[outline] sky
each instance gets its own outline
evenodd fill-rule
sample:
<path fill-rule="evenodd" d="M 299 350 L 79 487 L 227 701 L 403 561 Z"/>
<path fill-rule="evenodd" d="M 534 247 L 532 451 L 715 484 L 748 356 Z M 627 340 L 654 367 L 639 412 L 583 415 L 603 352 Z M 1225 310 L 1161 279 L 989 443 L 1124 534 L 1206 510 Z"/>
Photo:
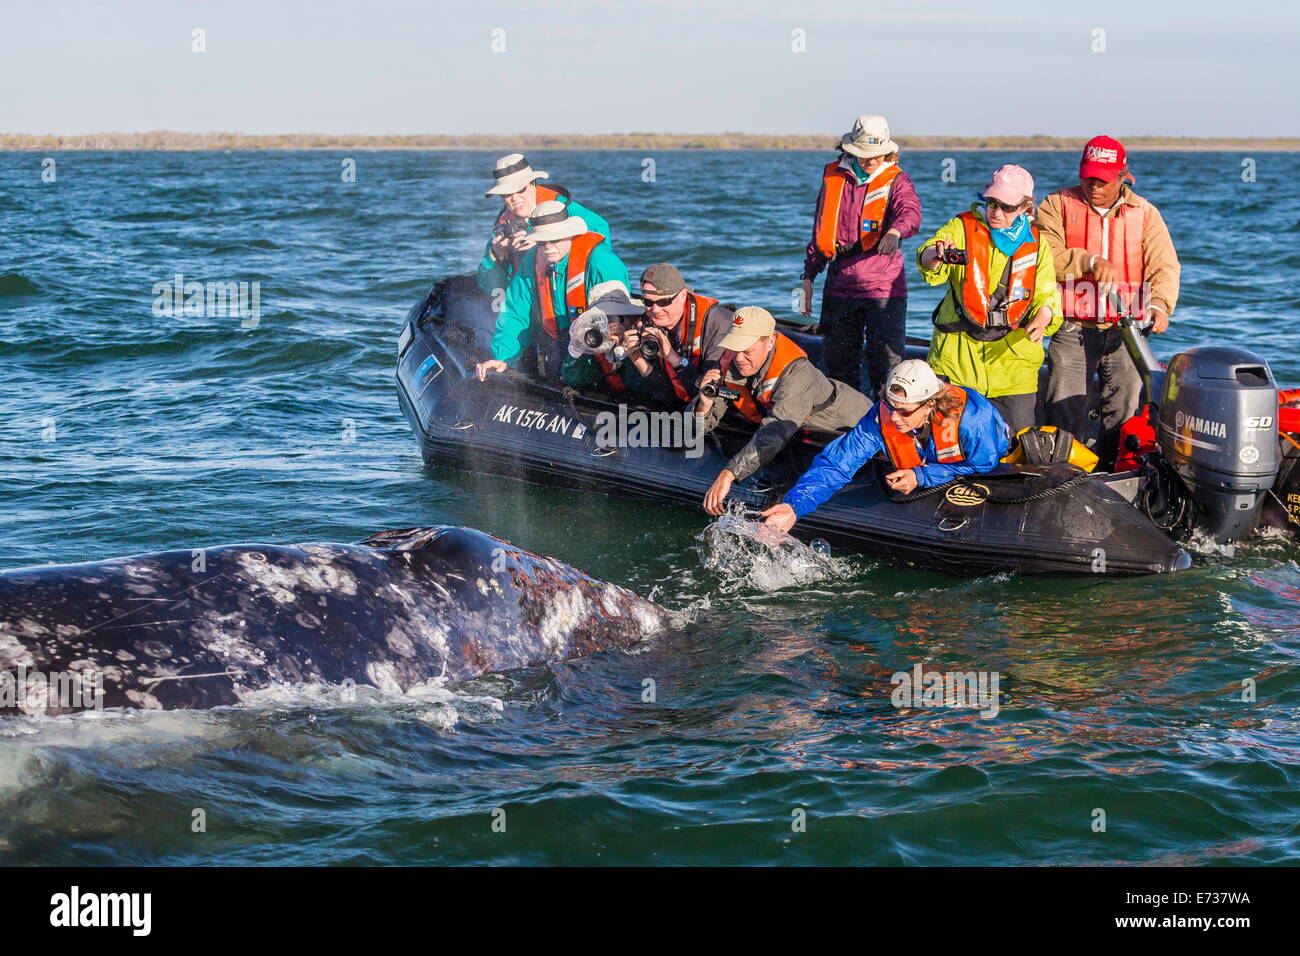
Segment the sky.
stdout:
<path fill-rule="evenodd" d="M 1300 4 L 1256 0 L 1232 3 L 1172 0 L 908 3 L 861 0 L 659 0 L 653 3 L 570 0 L 451 2 L 408 0 L 0 0 L 0 132 L 69 134 L 167 129 L 194 132 L 399 134 L 681 132 L 839 134 L 861 113 L 884 113 L 896 135 L 1077 135 L 1100 128 L 1121 136 L 1300 136 L 1300 86 L 1291 75 L 1300 29 Z M 205 51 L 195 53 L 195 30 L 201 30 Z"/>

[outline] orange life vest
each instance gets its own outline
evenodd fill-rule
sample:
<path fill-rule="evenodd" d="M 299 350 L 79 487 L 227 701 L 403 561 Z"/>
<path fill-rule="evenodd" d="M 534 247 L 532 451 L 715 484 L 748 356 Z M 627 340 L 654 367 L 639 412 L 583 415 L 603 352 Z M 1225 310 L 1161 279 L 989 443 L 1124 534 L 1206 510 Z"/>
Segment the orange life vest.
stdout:
<path fill-rule="evenodd" d="M 612 392 L 622 392 L 625 387 L 620 373 L 609 359 L 607 355 L 603 353 L 595 354 L 596 361 L 601 370 L 607 384 Z"/>
<path fill-rule="evenodd" d="M 947 385 L 946 395 L 959 403 L 954 417 L 949 418 L 934 409 L 930 418 L 931 434 L 939 463 L 950 464 L 966 460 L 959 441 L 959 425 L 967 403 L 968 396 L 965 390 L 957 386 Z M 884 446 L 896 469 L 913 469 L 923 464 L 918 444 L 912 434 L 903 432 L 895 426 L 883 403 L 876 408 Z"/>
<path fill-rule="evenodd" d="M 950 289 L 958 317 L 958 323 L 934 324 L 942 331 L 966 331 L 976 335 L 998 338 L 1019 326 L 1032 302 L 1040 241 L 1038 229 L 1031 225 L 1031 238 L 1020 246 L 1011 257 L 1003 304 L 1006 316 L 1005 323 L 1001 321 L 1000 311 L 995 319 L 990 320 L 991 296 L 989 289 L 989 269 L 993 249 L 990 228 L 971 211 L 959 214 L 964 230 L 964 248 L 968 260 L 964 268 L 960 297 Z M 934 314 L 936 321 L 940 311 L 937 307 Z"/>
<path fill-rule="evenodd" d="M 1279 431 L 1286 433 L 1300 433 L 1300 387 L 1291 389 L 1279 389 L 1278 393 L 1279 407 Z"/>
<path fill-rule="evenodd" d="M 1078 186 L 1060 192 L 1065 245 L 1107 259 L 1116 266 L 1120 274 L 1116 291 L 1124 311 L 1141 317 L 1148 303 L 1143 293 L 1144 261 L 1141 241 L 1146 218 L 1147 202 L 1139 197 L 1139 204 L 1122 203 L 1109 215 L 1102 217 L 1084 200 Z M 1078 321 L 1116 321 L 1114 296 L 1102 297 L 1095 279 L 1086 276 L 1060 280 L 1065 318 Z"/>
<path fill-rule="evenodd" d="M 734 407 L 751 422 L 760 423 L 766 411 L 771 409 L 775 390 L 782 374 L 789 365 L 798 359 L 807 357 L 805 351 L 792 340 L 778 332 L 766 373 L 755 389 L 750 389 L 749 380 L 737 386 L 740 396 L 732 401 Z M 725 349 L 722 356 L 721 367 L 725 379 L 735 353 Z"/>
<path fill-rule="evenodd" d="M 707 314 L 712 307 L 716 305 L 718 300 L 688 292 L 684 303 L 682 321 L 678 328 L 678 339 L 681 345 L 681 353 L 691 364 L 699 365 L 702 357 L 702 338 Z M 660 359 L 661 365 L 677 398 L 683 402 L 690 402 L 691 394 L 679 377 L 676 369 L 662 353 Z"/>
<path fill-rule="evenodd" d="M 814 219 L 814 240 L 817 250 L 829 260 L 842 251 L 837 241 L 837 231 L 843 195 L 856 181 L 856 177 L 836 160 L 825 167 Z M 867 180 L 867 191 L 857 217 L 860 232 L 856 244 L 865 252 L 875 247 L 883 233 L 883 224 L 892 183 L 901 170 L 896 162 L 878 171 Z M 844 249 L 853 249 L 852 244 Z"/>
<path fill-rule="evenodd" d="M 573 239 L 567 258 L 564 313 L 571 319 L 587 309 L 586 269 L 592 250 L 606 238 L 602 234 L 589 231 Z M 543 329 L 553 339 L 559 340 L 559 318 L 562 313 L 554 301 L 553 286 L 549 273 L 551 266 L 538 253 L 534 260 L 538 313 Z M 623 391 L 622 378 L 605 354 L 597 354 L 595 358 L 611 391 Z"/>
<path fill-rule="evenodd" d="M 549 273 L 551 266 L 537 253 L 534 259 L 534 272 L 536 283 L 538 316 L 545 331 L 553 339 L 559 339 L 558 319 L 562 314 L 571 319 L 587 309 L 586 268 L 592 249 L 606 238 L 598 233 L 589 231 L 573 239 L 567 258 L 567 266 L 565 284 L 565 309 L 560 309 L 554 301 L 553 286 Z"/>

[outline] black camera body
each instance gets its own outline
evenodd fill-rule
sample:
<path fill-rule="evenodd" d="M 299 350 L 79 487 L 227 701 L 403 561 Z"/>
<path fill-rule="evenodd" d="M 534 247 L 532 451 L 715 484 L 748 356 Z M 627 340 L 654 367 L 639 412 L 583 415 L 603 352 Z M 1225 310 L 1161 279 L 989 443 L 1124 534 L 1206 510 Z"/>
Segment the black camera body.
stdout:
<path fill-rule="evenodd" d="M 495 226 L 493 231 L 495 236 L 505 239 L 508 239 L 520 234 L 527 232 L 529 228 L 527 219 L 522 218 L 509 218 Z"/>
<path fill-rule="evenodd" d="M 969 261 L 965 250 L 949 247 L 938 257 L 938 261 L 945 264 L 956 265 L 966 265 Z"/>
<path fill-rule="evenodd" d="M 729 400 L 735 400 L 740 398 L 741 394 L 739 390 L 728 386 L 718 382 L 711 382 L 700 387 L 700 393 L 706 397 L 714 399 L 719 398 L 723 398 Z"/>

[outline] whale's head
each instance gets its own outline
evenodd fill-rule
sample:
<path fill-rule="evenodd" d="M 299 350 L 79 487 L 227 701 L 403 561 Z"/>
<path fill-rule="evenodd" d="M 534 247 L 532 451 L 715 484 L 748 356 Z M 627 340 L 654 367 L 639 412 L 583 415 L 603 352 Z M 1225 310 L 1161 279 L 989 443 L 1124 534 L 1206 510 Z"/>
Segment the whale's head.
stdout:
<path fill-rule="evenodd" d="M 436 526 L 385 531 L 364 540 L 361 545 L 387 551 L 424 579 L 476 605 L 476 590 L 484 601 L 512 599 L 528 619 L 542 620 L 554 615 L 557 607 L 581 608 L 569 616 L 576 618 L 586 616 L 606 620 L 635 621 L 642 632 L 655 632 L 666 623 L 666 611 L 628 589 L 593 578 L 576 568 L 548 556 L 526 550 L 478 530 L 452 526 Z"/>

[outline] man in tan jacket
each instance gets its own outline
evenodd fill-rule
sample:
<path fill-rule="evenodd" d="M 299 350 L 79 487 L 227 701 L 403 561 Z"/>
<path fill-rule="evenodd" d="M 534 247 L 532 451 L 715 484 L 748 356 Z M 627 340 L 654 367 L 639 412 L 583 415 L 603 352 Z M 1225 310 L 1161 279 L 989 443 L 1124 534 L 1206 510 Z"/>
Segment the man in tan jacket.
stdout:
<path fill-rule="evenodd" d="M 721 367 L 707 370 L 700 380 L 700 391 L 690 406 L 696 419 L 696 434 L 705 434 L 717 426 L 730 407 L 758 426 L 750 441 L 734 455 L 712 484 L 702 504 L 707 513 L 721 515 L 733 482 L 742 481 L 773 461 L 800 428 L 834 435 L 852 429 L 871 410 L 872 402 L 852 387 L 823 375 L 794 341 L 776 330 L 774 317 L 764 308 L 750 306 L 736 310 L 730 332 L 721 342 Z M 730 395 L 710 391 L 718 386 L 730 390 Z"/>
<path fill-rule="evenodd" d="M 1120 424 L 1137 412 L 1142 382 L 1121 337 L 1118 319 L 1123 314 L 1151 321 L 1153 332 L 1164 333 L 1176 305 L 1181 268 L 1168 230 L 1157 208 L 1133 191 L 1125 180 L 1131 181 L 1124 146 L 1109 136 L 1098 136 L 1087 142 L 1080 164 L 1080 184 L 1048 196 L 1037 210 L 1036 224 L 1051 248 L 1062 295 L 1065 322 L 1052 338 L 1048 353 L 1050 372 L 1047 400 L 1047 421 L 1085 439 L 1092 377 L 1096 374 L 1100 389 L 1100 433 L 1093 447 L 1106 467 L 1115 459 Z"/>

